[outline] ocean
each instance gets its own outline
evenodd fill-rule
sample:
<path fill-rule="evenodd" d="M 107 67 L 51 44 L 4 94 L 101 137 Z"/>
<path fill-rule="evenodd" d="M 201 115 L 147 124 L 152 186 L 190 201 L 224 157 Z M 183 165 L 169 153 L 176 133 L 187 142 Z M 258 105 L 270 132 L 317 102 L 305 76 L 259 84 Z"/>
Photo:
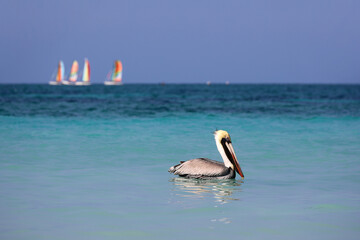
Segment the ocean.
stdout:
<path fill-rule="evenodd" d="M 359 239 L 360 233 L 360 85 L 292 85 L 232 84 L 228 85 L 130 84 L 115 87 L 95 85 L 85 87 L 36 85 L 3 85 L 0 91 L 0 239 L 77 239 L 266 239 Z M 168 173 L 169 167 L 188 159 L 203 157 L 221 161 L 221 157 L 216 148 L 213 133 L 217 128 L 230 132 L 235 152 L 246 178 L 211 181 L 184 179 Z"/>

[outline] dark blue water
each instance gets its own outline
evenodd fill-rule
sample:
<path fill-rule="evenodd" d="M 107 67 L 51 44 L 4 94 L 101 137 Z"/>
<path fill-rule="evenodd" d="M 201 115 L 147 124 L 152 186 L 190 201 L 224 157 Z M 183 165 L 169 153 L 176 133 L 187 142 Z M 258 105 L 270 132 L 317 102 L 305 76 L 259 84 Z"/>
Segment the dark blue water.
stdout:
<path fill-rule="evenodd" d="M 118 87 L 107 87 L 100 85 L 80 87 L 37 85 L 0 85 L 0 239 L 218 239 L 222 238 L 251 239 L 358 239 L 360 230 L 360 85 L 125 85 Z M 198 157 L 206 157 L 221 161 L 212 134 L 216 128 L 226 130 L 230 133 L 235 151 L 245 176 L 245 180 L 209 181 L 187 180 L 170 175 L 167 171 L 169 167 L 182 161 Z"/>
<path fill-rule="evenodd" d="M 164 117 L 195 113 L 208 115 L 224 114 L 242 116 L 279 116 L 283 115 L 303 117 L 314 116 L 360 116 L 360 85 L 210 85 L 143 85 L 138 84 L 116 87 L 111 87 L 100 85 L 94 85 L 85 88 L 66 86 L 30 85 L 0 85 L 0 114 L 4 116 L 36 116 L 105 118 L 124 117 Z"/>

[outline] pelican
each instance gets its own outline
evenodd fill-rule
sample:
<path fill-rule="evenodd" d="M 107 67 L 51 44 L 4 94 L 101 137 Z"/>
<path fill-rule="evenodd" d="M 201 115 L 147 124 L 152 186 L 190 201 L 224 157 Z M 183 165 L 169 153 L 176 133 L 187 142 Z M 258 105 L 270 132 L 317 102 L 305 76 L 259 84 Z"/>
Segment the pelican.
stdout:
<path fill-rule="evenodd" d="M 205 158 L 198 158 L 186 161 L 181 161 L 180 164 L 171 167 L 168 171 L 173 174 L 188 178 L 205 179 L 232 179 L 236 177 L 236 171 L 244 180 L 244 175 L 237 160 L 232 144 L 231 139 L 229 133 L 223 130 L 218 130 L 214 132 L 215 141 L 218 151 L 219 151 L 224 163 L 223 163 Z"/>

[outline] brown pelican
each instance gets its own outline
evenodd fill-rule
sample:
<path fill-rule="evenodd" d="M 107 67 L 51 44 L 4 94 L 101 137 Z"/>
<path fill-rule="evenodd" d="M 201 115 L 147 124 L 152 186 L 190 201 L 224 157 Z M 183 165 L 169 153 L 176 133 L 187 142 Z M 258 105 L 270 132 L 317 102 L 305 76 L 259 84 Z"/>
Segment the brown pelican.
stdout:
<path fill-rule="evenodd" d="M 235 178 L 236 175 L 235 170 L 243 179 L 244 177 L 241 169 L 236 157 L 231 141 L 230 135 L 226 131 L 222 130 L 218 130 L 214 132 L 215 140 L 217 148 L 221 155 L 224 162 L 223 163 L 205 158 L 199 158 L 186 161 L 181 161 L 180 164 L 171 167 L 168 171 L 173 174 L 188 178 L 207 179 L 230 179 Z"/>

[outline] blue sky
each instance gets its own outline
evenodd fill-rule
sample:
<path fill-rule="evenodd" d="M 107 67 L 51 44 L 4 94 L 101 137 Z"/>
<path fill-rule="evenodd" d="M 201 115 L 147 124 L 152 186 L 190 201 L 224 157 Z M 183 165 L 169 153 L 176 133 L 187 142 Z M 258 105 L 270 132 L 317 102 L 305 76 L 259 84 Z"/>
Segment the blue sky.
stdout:
<path fill-rule="evenodd" d="M 84 56 L 89 59 L 91 67 L 91 80 L 94 84 L 103 82 L 115 59 L 119 59 L 124 63 L 124 83 L 202 83 L 209 81 L 222 83 L 226 81 L 233 83 L 360 83 L 360 1 L 339 0 L 335 1 L 330 0 L 272 1 L 261 0 L 195 1 L 141 0 L 119 1 L 115 0 L 103 1 L 30 1 L 6 0 L 0 2 L 0 83 L 47 83 L 55 69 L 59 60 L 64 60 L 67 73 L 73 60 L 77 59 L 82 69 Z"/>

